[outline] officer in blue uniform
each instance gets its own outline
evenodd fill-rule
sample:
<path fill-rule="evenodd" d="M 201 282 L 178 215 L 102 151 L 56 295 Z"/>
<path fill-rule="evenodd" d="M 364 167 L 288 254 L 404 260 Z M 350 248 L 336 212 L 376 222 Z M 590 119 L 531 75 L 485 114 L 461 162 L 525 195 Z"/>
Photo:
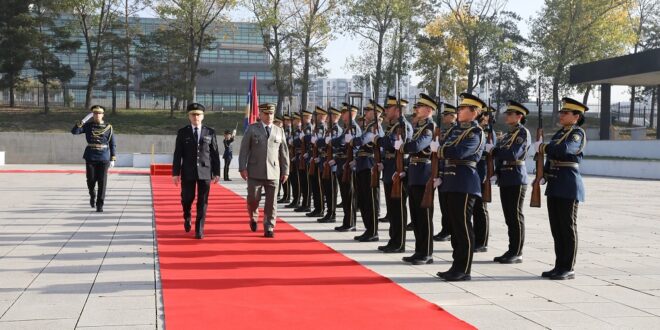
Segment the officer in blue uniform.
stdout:
<path fill-rule="evenodd" d="M 441 230 L 433 238 L 434 241 L 449 241 L 451 236 L 451 229 L 448 214 L 448 210 L 447 197 L 445 193 L 438 191 L 438 197 L 441 215 Z M 457 125 L 457 117 L 456 108 L 453 104 L 444 103 L 443 106 L 442 119 L 442 123 L 445 127 L 441 138 L 438 145 L 442 145 L 447 138 L 456 127 Z M 444 169 L 444 162 L 439 162 L 438 166 L 439 172 L 439 177 L 442 177 Z"/>
<path fill-rule="evenodd" d="M 355 154 L 358 148 L 346 141 L 352 141 L 353 136 L 361 135 L 362 132 L 355 119 L 358 109 L 356 106 L 344 103 L 342 105 L 342 118 L 344 122 L 344 129 L 339 137 L 333 138 L 331 142 L 337 151 L 334 155 L 335 160 L 331 160 L 330 166 L 337 166 L 336 174 L 339 181 L 340 192 L 342 199 L 342 206 L 344 215 L 342 225 L 334 228 L 337 231 L 343 232 L 352 231 L 356 231 L 356 201 L 354 196 L 355 190 L 355 180 L 353 171 L 350 166 L 346 166 L 347 151 Z M 343 181 L 344 171 L 349 171 L 347 181 Z"/>
<path fill-rule="evenodd" d="M 311 135 L 306 137 L 306 142 L 310 147 L 310 160 L 309 164 L 311 165 L 311 161 L 315 163 L 315 171 L 312 173 L 308 170 L 310 184 L 310 188 L 313 201 L 313 210 L 305 215 L 309 217 L 318 217 L 324 215 L 324 195 L 322 189 L 321 177 L 319 169 L 322 168 L 321 160 L 319 156 L 323 150 L 318 147 L 319 140 L 322 140 L 325 135 L 327 127 L 326 118 L 327 120 L 327 111 L 321 107 L 317 106 L 314 111 L 315 121 L 314 129 Z M 313 150 L 316 145 L 317 153 L 316 157 L 312 160 Z"/>
<path fill-rule="evenodd" d="M 537 141 L 534 145 L 536 151 L 547 155 L 544 170 L 544 177 L 547 182 L 545 194 L 547 198 L 547 206 L 551 231 L 553 236 L 556 259 L 555 266 L 552 270 L 542 273 L 542 277 L 557 280 L 573 279 L 575 276 L 574 271 L 577 249 L 577 220 L 578 204 L 585 201 L 585 188 L 579 170 L 579 164 L 583 158 L 583 151 L 586 145 L 586 133 L 581 127 L 585 119 L 584 114 L 589 108 L 580 102 L 570 98 L 563 98 L 562 107 L 559 113 L 559 121 L 562 128 L 555 133 L 550 142 L 544 143 Z"/>
<path fill-rule="evenodd" d="M 337 196 L 338 186 L 337 173 L 337 164 L 330 166 L 328 162 L 332 160 L 326 157 L 327 146 L 331 145 L 333 158 L 337 153 L 344 152 L 342 148 L 332 146 L 332 140 L 337 138 L 342 134 L 343 130 L 339 125 L 339 120 L 341 115 L 341 111 L 331 106 L 328 110 L 330 114 L 331 127 L 327 130 L 325 136 L 317 141 L 320 155 L 318 171 L 323 174 L 325 165 L 329 167 L 329 177 L 322 177 L 323 193 L 325 197 L 326 209 L 326 215 L 316 220 L 321 223 L 334 223 L 336 220 Z"/>
<path fill-rule="evenodd" d="M 88 144 L 84 151 L 83 158 L 86 162 L 86 177 L 90 200 L 90 205 L 92 208 L 96 207 L 96 212 L 103 212 L 107 180 L 107 176 L 108 168 L 113 168 L 116 159 L 115 144 L 112 125 L 103 121 L 104 113 L 104 108 L 98 105 L 95 105 L 90 108 L 91 112 L 80 121 L 75 124 L 71 131 L 72 134 L 76 135 L 84 133 Z M 95 191 L 98 185 L 98 192 Z"/>
<path fill-rule="evenodd" d="M 475 235 L 474 252 L 487 252 L 488 241 L 489 237 L 489 215 L 487 207 L 487 202 L 484 201 L 480 195 L 475 200 L 473 215 L 473 226 Z M 477 119 L 486 137 L 486 141 L 483 143 L 488 143 L 488 136 L 492 129 L 490 123 L 491 116 L 493 116 L 496 112 L 494 108 L 490 107 L 485 107 Z M 477 164 L 477 169 L 483 187 L 487 179 L 487 157 L 485 152 L 484 152 Z M 493 138 L 495 141 L 495 135 L 493 131 Z M 494 140 L 492 144 L 496 143 Z"/>
<path fill-rule="evenodd" d="M 290 169 L 290 178 L 292 189 L 292 199 L 291 203 L 286 205 L 285 208 L 293 208 L 295 209 L 300 207 L 301 195 L 301 183 L 299 165 L 299 160 L 302 155 L 302 151 L 299 137 L 302 133 L 301 126 L 301 117 L 299 113 L 293 113 L 292 118 L 293 124 L 290 135 L 287 141 L 290 149 L 291 164 Z"/>
<path fill-rule="evenodd" d="M 223 143 L 224 149 L 223 153 L 224 167 L 223 175 L 224 173 L 224 181 L 232 181 L 229 177 L 229 168 L 231 161 L 233 157 L 233 149 L 231 145 L 234 141 L 236 133 L 236 129 L 232 130 L 224 130 L 224 138 Z"/>
<path fill-rule="evenodd" d="M 219 149 L 214 129 L 202 124 L 204 116 L 205 107 L 198 103 L 190 103 L 187 108 L 190 124 L 178 130 L 173 158 L 172 174 L 175 185 L 181 184 L 181 203 L 183 208 L 184 230 L 189 233 L 191 226 L 191 207 L 197 191 L 197 197 L 195 231 L 197 240 L 203 238 L 205 218 L 210 188 L 211 183 L 217 183 L 220 175 L 220 166 Z"/>
<path fill-rule="evenodd" d="M 298 170 L 301 193 L 301 205 L 293 210 L 296 212 L 304 212 L 306 213 L 311 211 L 311 189 L 308 171 L 311 155 L 311 148 L 310 143 L 307 143 L 311 138 L 313 131 L 313 126 L 311 123 L 312 112 L 303 109 L 302 114 L 302 120 L 301 131 L 299 134 L 297 139 L 294 139 L 294 144 L 299 148 L 301 153 L 300 158 L 298 158 L 299 166 Z"/>
<path fill-rule="evenodd" d="M 388 95 L 385 112 L 385 119 L 389 126 L 384 132 L 384 136 L 377 139 L 378 145 L 382 147 L 383 151 L 381 155 L 382 165 L 376 165 L 382 168 L 382 178 L 384 189 L 385 201 L 387 212 L 387 217 L 389 224 L 389 240 L 386 245 L 377 248 L 385 253 L 401 253 L 405 252 L 406 231 L 406 226 L 408 215 L 407 205 L 408 199 L 408 189 L 406 185 L 407 180 L 404 178 L 402 185 L 401 199 L 391 199 L 393 182 L 393 176 L 396 171 L 396 152 L 394 145 L 397 139 L 397 135 L 400 131 L 404 143 L 412 138 L 413 129 L 411 124 L 405 119 L 404 110 L 409 101 L 401 99 L 398 103 L 396 97 Z M 404 172 L 405 169 L 408 158 L 404 157 Z"/>
<path fill-rule="evenodd" d="M 496 145 L 490 144 L 485 144 L 485 151 L 491 153 L 495 163 L 495 175 L 500 191 L 501 203 L 508 231 L 509 244 L 506 252 L 501 256 L 493 258 L 495 262 L 506 264 L 522 263 L 522 252 L 525 236 L 523 208 L 528 181 L 527 170 L 525 163 L 531 143 L 531 134 L 524 126 L 529 111 L 524 105 L 509 99 L 504 116 L 505 123 L 509 126 L 509 130 Z"/>
<path fill-rule="evenodd" d="M 378 119 L 384 108 L 371 99 L 365 108 L 364 119 L 366 125 L 360 136 L 357 136 L 352 139 L 352 144 L 358 148 L 357 156 L 354 161 L 355 163 L 357 202 L 360 207 L 360 211 L 365 228 L 365 232 L 353 239 L 362 242 L 373 242 L 379 240 L 378 231 L 378 208 L 377 206 L 380 202 L 378 187 L 371 187 L 371 176 L 372 168 L 376 165 L 374 161 L 374 140 L 384 135 Z"/>
<path fill-rule="evenodd" d="M 451 268 L 445 272 L 439 272 L 438 276 L 448 281 L 457 281 L 470 280 L 471 267 L 474 250 L 474 233 L 471 221 L 475 200 L 481 196 L 481 180 L 477 171 L 477 163 L 480 159 L 484 148 L 485 137 L 482 129 L 476 120 L 482 109 L 486 107 L 485 103 L 472 94 L 461 93 L 462 99 L 458 106 L 458 125 L 437 150 L 439 159 L 444 161 L 444 169 L 442 178 L 436 179 L 442 193 L 446 194 L 448 209 L 448 214 L 451 225 L 451 242 L 453 249 L 453 262 Z"/>
<path fill-rule="evenodd" d="M 410 215 L 414 227 L 415 245 L 415 251 L 413 255 L 403 258 L 403 261 L 416 265 L 420 265 L 433 263 L 433 220 L 433 207 L 423 209 L 421 206 L 426 184 L 431 176 L 431 152 L 430 147 L 435 129 L 435 123 L 432 119 L 433 112 L 437 110 L 437 103 L 428 95 L 421 93 L 415 106 L 417 110 L 417 120 L 412 137 L 408 142 L 404 143 L 400 140 L 395 141 L 395 149 L 399 151 L 402 147 L 403 152 L 410 155 L 409 164 L 406 173 L 409 198 Z"/>

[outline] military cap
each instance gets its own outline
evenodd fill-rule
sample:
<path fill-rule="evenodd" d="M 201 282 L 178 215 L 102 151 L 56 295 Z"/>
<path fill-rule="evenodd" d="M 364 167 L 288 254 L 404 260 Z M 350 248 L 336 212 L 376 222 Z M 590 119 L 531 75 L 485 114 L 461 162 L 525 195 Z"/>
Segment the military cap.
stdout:
<path fill-rule="evenodd" d="M 289 114 L 284 114 L 286 115 L 283 115 L 283 120 L 291 120 L 291 116 L 287 115 Z"/>
<path fill-rule="evenodd" d="M 373 110 L 374 108 L 373 104 L 375 103 L 371 98 L 363 108 L 366 111 Z"/>
<path fill-rule="evenodd" d="M 375 110 L 377 114 L 382 114 L 384 112 L 384 108 L 380 105 L 376 103 L 373 103 L 374 107 Z"/>
<path fill-rule="evenodd" d="M 297 119 L 300 120 L 301 118 L 300 114 L 296 112 L 297 113 L 292 114 L 292 118 L 293 120 Z"/>
<path fill-rule="evenodd" d="M 342 112 L 348 111 L 349 107 L 351 112 L 358 112 L 359 109 L 354 105 L 349 104 L 345 102 L 343 102 L 342 105 Z"/>
<path fill-rule="evenodd" d="M 276 122 L 281 122 L 279 123 L 283 122 L 283 118 L 284 119 L 282 115 L 276 115 L 273 121 Z"/>
<path fill-rule="evenodd" d="M 315 112 L 318 116 L 319 114 L 322 115 L 326 115 L 328 114 L 326 110 L 321 107 L 317 106 L 316 105 Z"/>
<path fill-rule="evenodd" d="M 443 101 L 443 110 L 442 114 L 445 115 L 452 114 L 456 114 L 456 107 L 453 105 L 448 103 L 444 103 Z"/>
<path fill-rule="evenodd" d="M 336 108 L 331 106 L 329 109 L 330 113 L 334 115 L 341 115 L 341 110 L 337 109 Z"/>
<path fill-rule="evenodd" d="M 103 114 L 105 110 L 102 106 L 98 105 L 93 105 L 90 109 L 91 112 L 96 113 Z"/>
<path fill-rule="evenodd" d="M 259 106 L 259 110 L 264 113 L 271 114 L 275 113 L 276 108 L 275 104 L 269 103 L 265 103 L 260 105 Z"/>
<path fill-rule="evenodd" d="M 396 97 L 391 95 L 387 95 L 386 98 L 386 105 L 387 107 L 392 106 L 396 106 L 397 104 L 397 99 Z"/>
<path fill-rule="evenodd" d="M 523 114 L 521 115 L 526 116 L 529 114 L 529 110 L 523 105 L 513 100 L 508 100 L 507 103 L 507 107 L 505 111 L 505 113 L 513 112 Z"/>
<path fill-rule="evenodd" d="M 187 107 L 187 112 L 190 114 L 204 114 L 205 111 L 205 107 L 202 105 L 198 103 L 189 103 Z"/>
<path fill-rule="evenodd" d="M 224 134 L 232 134 L 232 130 L 226 129 L 224 130 Z"/>
<path fill-rule="evenodd" d="M 311 116 L 312 114 L 313 113 L 307 110 L 303 110 L 302 112 L 302 116 Z"/>
<path fill-rule="evenodd" d="M 437 110 L 438 105 L 435 100 L 426 94 L 422 93 L 419 94 L 419 99 L 415 105 L 417 107 L 425 106 L 430 107 L 433 111 Z"/>
<path fill-rule="evenodd" d="M 558 111 L 578 111 L 582 113 L 583 113 L 589 110 L 587 106 L 582 103 L 571 98 L 566 97 L 562 99 L 562 106 L 560 110 Z"/>
<path fill-rule="evenodd" d="M 472 94 L 468 93 L 462 93 L 460 94 L 461 100 L 458 106 L 459 107 L 465 106 L 476 107 L 477 109 L 481 109 L 486 108 L 487 104 L 478 97 Z"/>

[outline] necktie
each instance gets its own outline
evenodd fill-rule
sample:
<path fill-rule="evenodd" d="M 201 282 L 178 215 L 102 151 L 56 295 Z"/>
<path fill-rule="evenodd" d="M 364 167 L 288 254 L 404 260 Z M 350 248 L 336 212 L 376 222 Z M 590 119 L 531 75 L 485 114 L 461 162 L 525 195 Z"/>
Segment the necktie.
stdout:
<path fill-rule="evenodd" d="M 194 136 L 196 143 L 199 143 L 199 140 L 198 129 L 196 126 L 194 129 Z"/>
<path fill-rule="evenodd" d="M 269 138 L 270 136 L 271 130 L 270 126 L 266 126 L 267 137 Z"/>

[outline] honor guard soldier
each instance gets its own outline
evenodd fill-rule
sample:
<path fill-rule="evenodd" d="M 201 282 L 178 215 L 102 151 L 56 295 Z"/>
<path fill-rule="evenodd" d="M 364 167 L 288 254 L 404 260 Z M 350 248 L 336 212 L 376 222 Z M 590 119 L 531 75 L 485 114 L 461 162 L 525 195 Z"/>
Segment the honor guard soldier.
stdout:
<path fill-rule="evenodd" d="M 311 155 L 311 151 L 310 144 L 305 142 L 310 141 L 313 130 L 313 127 L 311 123 L 312 112 L 303 109 L 302 114 L 301 132 L 300 131 L 297 139 L 294 139 L 294 146 L 297 142 L 301 152 L 300 158 L 298 159 L 299 165 L 298 169 L 301 194 L 301 205 L 297 208 L 293 210 L 296 212 L 311 212 L 311 192 L 308 171 L 309 163 Z"/>
<path fill-rule="evenodd" d="M 277 126 L 278 127 L 283 128 L 283 120 L 284 122 L 283 116 L 278 114 L 273 119 L 273 125 Z M 277 192 L 277 198 L 280 198 L 283 188 L 283 183 L 280 179 Z M 279 199 L 278 201 L 275 203 L 279 203 Z M 288 151 L 288 146 L 287 148 L 287 153 Z M 285 132 L 285 136 L 286 138 L 286 134 Z"/>
<path fill-rule="evenodd" d="M 86 177 L 90 200 L 90 205 L 92 208 L 96 207 L 96 212 L 103 212 L 107 180 L 107 176 L 108 168 L 114 167 L 116 156 L 115 149 L 116 147 L 114 138 L 112 125 L 103 121 L 104 113 L 104 108 L 98 105 L 94 105 L 90 109 L 91 112 L 86 116 L 72 128 L 71 133 L 75 135 L 84 133 L 88 144 L 84 152 L 83 157 L 86 162 Z M 98 185 L 98 192 L 95 191 Z"/>
<path fill-rule="evenodd" d="M 355 158 L 356 192 L 357 202 L 360 207 L 360 211 L 365 228 L 365 232 L 353 239 L 362 242 L 373 242 L 379 240 L 378 233 L 378 206 L 380 202 L 378 186 L 372 188 L 371 181 L 372 168 L 376 165 L 374 161 L 374 140 L 383 136 L 383 131 L 378 122 L 378 118 L 383 111 L 383 107 L 370 100 L 368 105 L 364 109 L 364 120 L 366 125 L 361 135 L 353 138 L 352 144 L 358 148 L 357 157 Z"/>
<path fill-rule="evenodd" d="M 318 217 L 323 215 L 324 211 L 324 195 L 322 189 L 321 178 L 319 169 L 322 169 L 321 159 L 319 154 L 322 150 L 318 146 L 318 142 L 324 138 L 327 125 L 326 121 L 327 117 L 327 110 L 317 106 L 314 111 L 315 121 L 315 127 L 312 133 L 309 137 L 306 137 L 306 142 L 310 147 L 310 160 L 308 170 L 311 194 L 313 199 L 313 210 L 305 215 L 309 217 Z M 313 149 L 316 149 L 316 155 L 314 155 Z M 311 162 L 314 162 L 314 167 L 311 166 Z"/>
<path fill-rule="evenodd" d="M 290 152 L 290 178 L 292 189 L 292 202 L 284 207 L 287 208 L 296 208 L 300 207 L 301 193 L 301 182 L 299 172 L 299 159 L 302 155 L 301 150 L 301 146 L 299 142 L 299 137 L 302 133 L 301 128 L 301 117 L 299 113 L 293 113 L 292 118 L 293 124 L 291 134 L 288 140 L 289 149 L 294 152 Z"/>
<path fill-rule="evenodd" d="M 417 122 L 419 118 L 417 116 L 417 110 L 419 110 L 415 107 L 412 108 L 413 112 L 411 116 L 411 125 L 414 127 L 416 127 Z M 411 220 L 411 222 L 407 224 L 406 229 L 408 231 L 413 231 L 414 229 L 414 224 Z"/>
<path fill-rule="evenodd" d="M 456 281 L 471 280 L 471 267 L 474 250 L 475 237 L 471 221 L 475 200 L 481 196 L 481 180 L 477 171 L 477 163 L 481 158 L 484 148 L 485 136 L 482 129 L 476 119 L 486 104 L 473 94 L 461 93 L 462 99 L 457 109 L 459 125 L 451 132 L 441 147 L 434 143 L 433 149 L 437 149 L 439 159 L 445 161 L 443 175 L 439 182 L 440 191 L 446 194 L 451 231 L 451 242 L 453 249 L 453 262 L 451 268 L 445 272 L 439 272 L 438 276 L 448 281 Z"/>
<path fill-rule="evenodd" d="M 234 141 L 236 133 L 235 129 L 231 131 L 229 130 L 224 130 L 224 138 L 223 143 L 224 149 L 223 153 L 224 167 L 224 181 L 232 181 L 229 177 L 229 167 L 233 157 L 233 149 L 231 145 Z"/>
<path fill-rule="evenodd" d="M 480 195 L 475 200 L 473 212 L 473 226 L 475 235 L 474 252 L 487 252 L 488 241 L 489 237 L 489 215 L 487 207 L 487 202 L 484 201 Z M 486 106 L 482 110 L 480 115 L 477 119 L 486 137 L 490 133 L 491 127 L 490 128 L 491 117 L 496 113 L 494 108 Z M 482 184 L 482 188 L 486 180 L 490 180 L 487 176 L 487 158 L 485 150 L 477 164 L 477 170 Z M 487 144 L 485 140 L 483 144 Z"/>
<path fill-rule="evenodd" d="M 283 194 L 282 198 L 278 200 L 278 203 L 289 203 L 291 198 L 291 172 L 289 172 L 289 178 L 286 182 L 282 183 Z M 291 119 L 289 115 L 286 114 L 282 116 L 283 128 L 284 129 L 290 156 L 292 156 L 291 148 L 288 144 L 289 139 L 291 135 Z M 292 168 L 293 164 L 290 164 L 290 169 Z"/>
<path fill-rule="evenodd" d="M 451 225 L 449 220 L 447 198 L 446 194 L 438 190 L 438 196 L 441 215 L 441 229 L 438 234 L 433 237 L 434 241 L 449 241 L 451 237 Z M 439 141 L 439 145 L 443 145 L 448 136 L 450 136 L 452 131 L 457 127 L 457 115 L 455 106 L 444 102 L 443 107 L 444 109 L 442 113 L 442 124 L 446 127 L 443 131 L 443 135 Z M 442 177 L 444 169 L 444 162 L 439 162 L 439 177 Z"/>
<path fill-rule="evenodd" d="M 493 258 L 495 262 L 506 264 L 522 263 L 522 252 L 525 234 L 523 207 L 528 182 L 527 175 L 527 169 L 525 163 L 531 143 L 531 135 L 524 125 L 529 112 L 528 108 L 517 102 L 509 100 L 504 114 L 505 123 L 509 126 L 509 130 L 496 145 L 486 144 L 485 151 L 491 153 L 495 163 L 495 173 L 500 191 L 500 197 L 509 239 L 508 250 L 501 256 Z"/>
<path fill-rule="evenodd" d="M 403 148 L 403 153 L 410 155 L 408 170 L 398 175 L 407 177 L 407 183 L 409 198 L 409 208 L 414 229 L 415 241 L 415 251 L 412 256 L 404 257 L 403 261 L 416 265 L 428 264 L 433 263 L 433 242 L 432 238 L 433 232 L 433 207 L 423 209 L 421 206 L 426 184 L 431 176 L 431 154 L 430 145 L 433 139 L 433 133 L 435 129 L 435 124 L 432 119 L 433 112 L 437 110 L 437 103 L 428 95 L 421 93 L 415 107 L 417 111 L 417 120 L 411 140 L 405 143 L 401 140 L 397 140 L 394 146 L 396 150 Z"/>
<path fill-rule="evenodd" d="M 183 209 L 184 225 L 185 232 L 189 232 L 191 228 L 191 208 L 197 191 L 197 200 L 195 230 L 197 239 L 203 239 L 205 218 L 210 188 L 211 183 L 218 183 L 220 171 L 219 149 L 214 129 L 203 125 L 205 107 L 198 103 L 192 103 L 187 106 L 188 117 L 191 124 L 180 129 L 177 134 L 173 160 L 172 174 L 175 185 L 181 184 L 181 201 Z"/>
<path fill-rule="evenodd" d="M 344 217 L 341 226 L 335 227 L 336 231 L 344 232 L 351 231 L 356 231 L 356 201 L 354 195 L 354 177 L 352 167 L 346 166 L 347 156 L 346 151 L 355 154 L 357 148 L 350 144 L 353 136 L 361 135 L 362 131 L 355 120 L 358 108 L 347 103 L 343 103 L 342 110 L 342 116 L 344 123 L 344 129 L 341 135 L 331 141 L 334 147 L 338 148 L 338 152 L 334 155 L 335 160 L 331 160 L 330 166 L 337 166 L 337 177 L 340 181 L 339 184 Z"/>
<path fill-rule="evenodd" d="M 562 128 L 556 132 L 549 143 L 535 142 L 534 146 L 536 151 L 547 155 L 544 170 L 544 177 L 547 183 L 545 194 L 547 198 L 547 206 L 551 231 L 553 236 L 556 259 L 555 266 L 552 270 L 542 273 L 542 277 L 557 280 L 573 279 L 575 276 L 574 271 L 577 249 L 577 220 L 578 204 L 585 201 L 585 188 L 579 170 L 579 164 L 583 158 L 583 151 L 586 145 L 586 133 L 581 127 L 585 120 L 584 113 L 589 109 L 585 105 L 571 98 L 563 98 L 562 107 L 559 113 L 559 121 Z"/>
<path fill-rule="evenodd" d="M 382 146 L 383 150 L 382 164 L 376 165 L 382 168 L 382 177 L 384 188 L 385 201 L 389 226 L 389 240 L 386 245 L 377 248 L 385 253 L 405 253 L 406 229 L 408 214 L 407 204 L 408 198 L 408 189 L 406 185 L 407 180 L 404 178 L 401 189 L 401 199 L 391 199 L 393 182 L 393 177 L 396 171 L 396 152 L 394 145 L 397 140 L 397 132 L 401 131 L 403 141 L 409 141 L 412 137 L 413 129 L 410 123 L 405 119 L 404 110 L 409 101 L 401 99 L 398 103 L 396 97 L 388 95 L 385 112 L 385 119 L 389 124 L 389 128 L 385 131 L 384 136 L 377 139 L 378 146 Z M 407 167 L 407 156 L 404 159 L 404 168 Z"/>
<path fill-rule="evenodd" d="M 320 155 L 320 160 L 318 170 L 321 174 L 322 179 L 323 193 L 325 197 L 326 207 L 326 212 L 325 216 L 316 220 L 321 223 L 334 223 L 336 220 L 337 196 L 338 187 L 337 168 L 338 164 L 330 165 L 329 161 L 334 161 L 334 155 L 344 152 L 343 147 L 335 147 L 332 143 L 333 139 L 337 139 L 342 135 L 343 130 L 339 125 L 339 120 L 341 116 L 341 111 L 331 106 L 328 110 L 329 112 L 331 127 L 326 130 L 326 135 L 317 141 Z M 333 158 L 328 158 L 327 151 L 328 146 L 331 150 L 331 155 Z"/>

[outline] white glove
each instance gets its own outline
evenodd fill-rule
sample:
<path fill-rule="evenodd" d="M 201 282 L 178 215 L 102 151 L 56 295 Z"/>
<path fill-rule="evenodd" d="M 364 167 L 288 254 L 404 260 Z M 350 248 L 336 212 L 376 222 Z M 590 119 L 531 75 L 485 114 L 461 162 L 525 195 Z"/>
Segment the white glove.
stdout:
<path fill-rule="evenodd" d="M 351 142 L 353 138 L 352 134 L 348 133 L 349 134 L 345 134 L 345 139 L 344 137 L 345 143 L 349 143 Z"/>
<path fill-rule="evenodd" d="M 301 141 L 304 140 L 305 135 L 301 133 L 299 134 L 299 138 Z"/>
<path fill-rule="evenodd" d="M 541 178 L 539 182 L 541 186 L 542 185 L 545 185 L 546 183 L 546 182 L 545 178 Z"/>
<path fill-rule="evenodd" d="M 397 150 L 401 150 L 400 149 L 403 144 L 403 141 L 401 139 L 397 139 L 394 144 L 394 148 Z"/>
<path fill-rule="evenodd" d="M 485 145 L 485 151 L 486 153 L 490 153 L 491 151 L 494 147 L 494 145 L 489 143 L 488 143 L 486 144 Z"/>
<path fill-rule="evenodd" d="M 293 143 L 293 139 L 291 138 L 288 139 L 288 144 L 292 144 Z"/>
<path fill-rule="evenodd" d="M 379 135 L 373 134 L 369 137 L 371 138 L 366 142 L 369 143 L 373 143 L 377 140 L 378 136 Z"/>
<path fill-rule="evenodd" d="M 435 188 L 439 187 L 442 183 L 442 179 L 440 178 L 435 178 L 433 184 L 434 188 Z"/>
<path fill-rule="evenodd" d="M 491 184 L 495 184 L 497 181 L 497 175 L 493 175 L 490 179 Z"/>
<path fill-rule="evenodd" d="M 326 144 L 330 144 L 332 139 L 330 136 L 326 136 L 328 137 L 325 137 L 325 142 Z"/>
<path fill-rule="evenodd" d="M 329 161 L 328 160 L 328 165 L 330 166 L 334 166 L 336 163 L 337 162 L 333 159 Z"/>
<path fill-rule="evenodd" d="M 431 153 L 432 152 L 434 153 L 438 151 L 440 145 L 438 141 L 437 140 L 433 140 L 430 144 Z"/>
<path fill-rule="evenodd" d="M 363 144 L 366 144 L 372 142 L 375 135 L 376 134 L 370 133 L 372 132 L 367 132 L 363 140 Z"/>
<path fill-rule="evenodd" d="M 383 163 L 377 163 L 376 166 L 377 164 L 378 171 L 383 171 L 384 167 Z"/>
<path fill-rule="evenodd" d="M 535 153 L 538 153 L 540 146 L 542 143 L 542 141 L 538 141 L 534 143 L 534 149 Z"/>
<path fill-rule="evenodd" d="M 313 135 L 311 138 L 311 143 L 315 144 L 316 143 L 318 139 L 316 135 Z"/>
<path fill-rule="evenodd" d="M 235 128 L 232 132 L 232 136 L 235 136 L 236 134 L 236 130 Z"/>
<path fill-rule="evenodd" d="M 399 175 L 400 178 L 405 178 L 406 176 L 406 172 L 400 172 Z"/>
<path fill-rule="evenodd" d="M 309 158 L 309 153 L 306 153 L 302 156 L 305 158 Z"/>
<path fill-rule="evenodd" d="M 82 124 L 83 122 L 83 124 L 87 122 L 93 115 L 93 113 L 91 112 L 87 114 L 81 121 Z"/>
<path fill-rule="evenodd" d="M 356 164 L 356 161 L 354 160 L 350 162 L 349 161 L 349 165 L 351 168 L 355 168 Z"/>
<path fill-rule="evenodd" d="M 320 157 L 317 157 L 314 159 L 315 163 L 320 163 Z"/>
<path fill-rule="evenodd" d="M 112 168 L 115 166 L 115 161 L 110 161 L 110 163 L 109 167 Z"/>

